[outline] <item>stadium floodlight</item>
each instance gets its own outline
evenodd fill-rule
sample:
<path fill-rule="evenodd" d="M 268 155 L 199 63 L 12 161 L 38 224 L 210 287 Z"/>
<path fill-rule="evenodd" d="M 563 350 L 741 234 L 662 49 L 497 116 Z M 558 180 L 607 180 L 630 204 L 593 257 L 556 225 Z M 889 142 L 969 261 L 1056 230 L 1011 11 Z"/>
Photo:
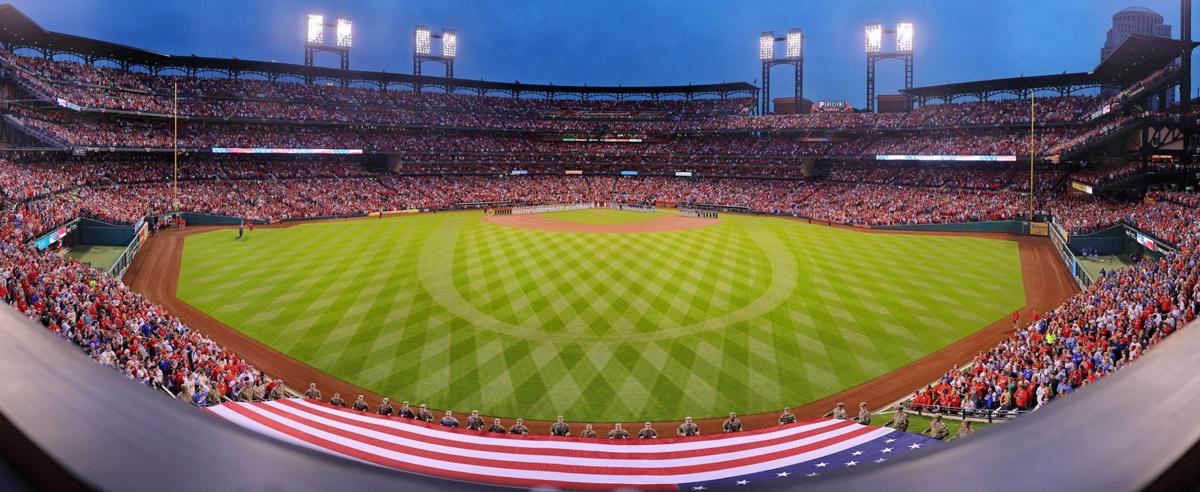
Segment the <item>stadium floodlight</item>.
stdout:
<path fill-rule="evenodd" d="M 913 24 L 910 22 L 897 23 L 896 32 L 896 48 L 898 52 L 905 53 L 913 52 L 913 37 L 914 33 Z"/>
<path fill-rule="evenodd" d="M 320 44 L 323 42 L 324 28 L 324 20 L 322 15 L 314 14 L 309 14 L 307 17 L 307 42 L 313 44 Z"/>
<path fill-rule="evenodd" d="M 442 40 L 442 55 L 447 58 L 452 58 L 456 57 L 457 51 L 457 41 L 456 32 L 451 29 L 443 29 Z"/>
<path fill-rule="evenodd" d="M 797 59 L 802 57 L 803 49 L 803 32 L 799 29 L 789 29 L 786 39 L 786 57 L 790 59 Z"/>
<path fill-rule="evenodd" d="M 761 33 L 759 41 L 759 54 L 761 60 L 770 60 L 774 58 L 774 50 L 775 36 L 773 31 L 766 31 Z"/>
<path fill-rule="evenodd" d="M 415 50 L 418 55 L 429 55 L 431 51 L 431 37 L 429 27 L 424 25 L 418 25 L 415 32 Z"/>
<path fill-rule="evenodd" d="M 882 37 L 882 28 L 881 24 L 868 24 L 865 29 L 865 48 L 867 53 L 877 53 L 881 51 Z"/>
<path fill-rule="evenodd" d="M 336 32 L 336 46 L 348 48 L 352 46 L 352 24 L 351 20 L 339 18 L 337 19 Z"/>

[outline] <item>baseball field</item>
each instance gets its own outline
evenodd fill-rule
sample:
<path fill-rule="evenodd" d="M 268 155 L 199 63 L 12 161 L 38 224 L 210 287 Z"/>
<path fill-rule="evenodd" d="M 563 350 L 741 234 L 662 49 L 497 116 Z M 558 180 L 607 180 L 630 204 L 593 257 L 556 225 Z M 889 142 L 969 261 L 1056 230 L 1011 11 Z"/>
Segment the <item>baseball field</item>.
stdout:
<path fill-rule="evenodd" d="M 752 414 L 813 401 L 888 373 L 1000 320 L 1027 303 L 1016 241 L 961 236 L 878 234 L 769 217 L 723 216 L 718 220 L 681 218 L 672 211 L 653 214 L 607 210 L 585 210 L 527 216 L 483 217 L 478 211 L 317 223 L 253 230 L 240 240 L 230 228 L 188 235 L 184 241 L 176 296 L 215 319 L 299 361 L 377 394 L 463 411 L 551 420 L 561 414 L 575 420 L 673 420 L 685 415 L 714 416 L 733 411 Z"/>

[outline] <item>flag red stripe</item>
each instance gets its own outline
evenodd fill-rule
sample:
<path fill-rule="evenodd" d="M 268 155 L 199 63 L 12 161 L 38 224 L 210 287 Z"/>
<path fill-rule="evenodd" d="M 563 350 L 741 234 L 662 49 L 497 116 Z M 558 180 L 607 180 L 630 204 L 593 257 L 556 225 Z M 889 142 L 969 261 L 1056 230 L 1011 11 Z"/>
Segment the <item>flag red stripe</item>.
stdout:
<path fill-rule="evenodd" d="M 547 463 L 532 463 L 472 457 L 426 450 L 389 442 L 324 424 L 286 412 L 268 405 L 257 405 L 253 408 L 341 437 L 391 451 L 445 462 L 514 470 L 600 475 L 671 476 L 707 472 L 777 460 L 813 451 L 845 441 L 874 430 L 865 426 L 852 431 L 815 442 L 765 454 L 704 464 L 649 468 Z M 660 459 L 675 458 L 674 453 L 661 453 Z M 254 413 L 241 406 L 239 412 Z"/>
<path fill-rule="evenodd" d="M 529 440 L 541 440 L 559 442 L 584 442 L 592 444 L 608 444 L 622 446 L 627 446 L 632 443 L 626 440 L 608 440 L 604 438 L 594 439 L 589 438 L 531 435 L 496 434 L 470 431 L 463 429 L 451 429 L 432 423 L 427 423 L 413 419 L 383 416 L 373 413 L 356 411 L 348 408 L 336 406 L 317 400 L 296 398 L 276 400 L 284 403 L 311 411 L 307 406 L 311 405 L 336 411 L 392 422 L 400 422 L 444 431 L 486 436 L 490 438 Z M 643 444 L 668 444 L 680 442 L 694 443 L 706 441 L 773 433 L 794 426 L 818 423 L 828 419 L 818 419 L 797 422 L 786 426 L 771 427 L 734 433 L 720 433 L 701 436 L 683 437 L 661 437 Z"/>
<path fill-rule="evenodd" d="M 673 458 L 700 457 L 754 449 L 793 441 L 814 436 L 853 425 L 851 421 L 839 421 L 828 426 L 756 442 L 698 449 L 663 452 L 638 453 L 582 450 L 550 448 L 533 448 L 471 443 L 448 438 L 444 439 L 406 431 L 394 427 L 364 422 L 325 412 L 313 411 L 298 403 L 281 399 L 282 403 L 298 410 L 316 415 L 345 424 L 427 443 L 481 451 L 533 455 L 589 458 L 661 460 L 667 452 Z M 623 442 L 616 440 L 615 445 L 631 445 L 664 444 L 663 439 L 646 440 L 628 439 Z M 487 434 L 428 426 L 444 432 L 455 433 L 467 433 L 471 435 L 493 437 L 497 434 Z M 577 439 L 581 441 L 590 443 L 598 440 L 592 439 Z M 415 422 L 414 425 L 428 425 Z M 504 439 L 495 439 L 501 443 Z"/>
<path fill-rule="evenodd" d="M 396 460 L 376 455 L 305 433 L 235 405 L 226 405 L 231 410 L 257 423 L 280 433 L 319 447 L 363 461 L 387 467 L 415 473 L 472 482 L 523 487 L 532 487 L 541 485 L 575 489 L 598 490 L 609 490 L 624 487 L 634 487 L 644 490 L 678 490 L 676 484 L 602 484 L 583 482 L 532 480 L 515 477 L 509 477 L 461 472 L 444 468 L 432 467 Z"/>

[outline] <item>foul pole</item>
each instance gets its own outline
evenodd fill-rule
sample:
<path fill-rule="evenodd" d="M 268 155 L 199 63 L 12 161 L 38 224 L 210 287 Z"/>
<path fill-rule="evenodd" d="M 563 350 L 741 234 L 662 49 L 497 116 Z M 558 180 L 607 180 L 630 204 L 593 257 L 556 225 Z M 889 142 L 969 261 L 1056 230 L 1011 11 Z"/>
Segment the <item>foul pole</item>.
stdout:
<path fill-rule="evenodd" d="M 173 86 L 173 208 L 177 214 L 179 209 L 178 196 L 178 140 L 177 136 L 178 128 L 178 85 L 176 81 Z"/>
<path fill-rule="evenodd" d="M 1034 167 L 1035 145 L 1034 125 L 1035 121 L 1034 95 L 1031 92 L 1030 97 L 1030 139 L 1029 152 L 1030 156 L 1029 193 L 1029 218 L 1033 221 L 1035 210 L 1034 195 L 1035 191 L 1034 184 Z"/>

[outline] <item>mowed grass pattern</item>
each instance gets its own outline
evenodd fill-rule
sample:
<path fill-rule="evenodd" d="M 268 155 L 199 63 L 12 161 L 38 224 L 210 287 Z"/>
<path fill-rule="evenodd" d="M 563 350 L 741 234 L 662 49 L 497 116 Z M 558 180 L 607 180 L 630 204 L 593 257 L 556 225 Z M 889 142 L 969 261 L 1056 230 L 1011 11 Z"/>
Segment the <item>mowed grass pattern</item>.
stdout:
<path fill-rule="evenodd" d="M 765 217 L 727 216 L 714 226 L 671 232 L 627 234 L 558 233 L 506 227 L 482 221 L 478 211 L 302 225 L 283 229 L 258 229 L 239 242 L 231 229 L 189 236 L 185 243 L 178 297 L 251 336 L 321 370 L 381 394 L 443 408 L 548 420 L 562 413 L 572 420 L 665 420 L 773 410 L 808 402 L 867 381 L 934 351 L 1004 317 L 1025 303 L 1017 243 L 1009 241 L 948 236 L 873 234 Z M 608 211 L 608 220 L 642 220 L 650 214 Z M 596 219 L 587 211 L 557 214 L 563 221 Z"/>

